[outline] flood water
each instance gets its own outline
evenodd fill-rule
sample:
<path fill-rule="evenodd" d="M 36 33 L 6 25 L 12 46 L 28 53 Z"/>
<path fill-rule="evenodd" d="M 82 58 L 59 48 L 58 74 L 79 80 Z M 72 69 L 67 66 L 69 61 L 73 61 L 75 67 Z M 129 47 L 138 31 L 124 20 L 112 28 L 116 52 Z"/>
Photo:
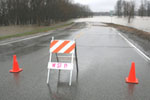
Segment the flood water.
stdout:
<path fill-rule="evenodd" d="M 74 21 L 77 22 L 88 22 L 86 21 L 91 22 L 102 22 L 113 23 L 123 25 L 132 27 L 145 31 L 150 32 L 150 17 L 140 17 L 136 16 L 133 20 L 132 18 L 130 23 L 128 23 L 128 18 L 123 18 L 125 17 L 119 18 L 116 16 L 111 17 L 109 16 L 95 16 L 92 18 L 81 18 Z"/>

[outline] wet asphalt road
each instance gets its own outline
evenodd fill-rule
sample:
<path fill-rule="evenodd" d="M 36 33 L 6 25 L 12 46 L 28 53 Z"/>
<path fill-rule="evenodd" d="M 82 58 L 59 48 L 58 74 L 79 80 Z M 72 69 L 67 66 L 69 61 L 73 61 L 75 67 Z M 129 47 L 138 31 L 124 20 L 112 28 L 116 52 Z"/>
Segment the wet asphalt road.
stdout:
<path fill-rule="evenodd" d="M 110 28 L 101 26 L 97 26 L 92 23 L 84 24 L 86 23 L 81 23 L 66 29 L 58 30 L 54 31 L 51 35 L 45 36 L 38 38 L 17 43 L 14 43 L 3 46 L 0 47 L 0 100 L 150 100 L 150 63 L 147 61 L 132 47 L 121 37 L 119 36 L 117 32 Z M 47 72 L 47 66 L 49 55 L 49 43 L 52 36 L 58 39 L 71 39 L 76 38 L 77 44 L 78 55 L 79 67 L 79 75 L 76 74 L 76 68 L 74 69 L 72 83 L 70 88 L 68 84 L 69 80 L 69 72 L 65 71 L 61 71 L 59 77 L 59 72 L 55 70 L 51 71 L 50 80 L 49 86 L 46 84 Z M 129 84 L 125 83 L 125 77 L 128 76 L 132 60 L 134 61 L 136 66 L 136 75 L 139 80 L 139 84 Z M 9 73 L 9 71 L 12 67 L 12 55 L 16 53 L 20 67 L 23 68 L 23 71 L 19 73 Z"/>

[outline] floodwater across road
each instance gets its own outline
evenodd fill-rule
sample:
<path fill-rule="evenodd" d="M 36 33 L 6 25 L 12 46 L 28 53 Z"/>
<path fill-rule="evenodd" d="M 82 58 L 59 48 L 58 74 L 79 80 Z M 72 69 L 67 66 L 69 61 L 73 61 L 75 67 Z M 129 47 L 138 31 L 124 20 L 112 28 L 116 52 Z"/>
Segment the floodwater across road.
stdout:
<path fill-rule="evenodd" d="M 102 26 L 100 23 L 88 22 L 86 23 L 79 23 L 69 28 L 52 32 L 52 34 L 38 38 L 30 40 L 26 40 L 18 43 L 7 44 L 6 46 L 1 46 L 0 55 L 0 100 L 149 100 L 150 98 L 150 63 L 147 61 L 131 46 L 115 31 L 111 28 Z M 78 54 L 79 70 L 79 75 L 76 74 L 76 68 L 74 69 L 72 82 L 72 86 L 68 86 L 69 78 L 69 72 L 65 71 L 59 71 L 61 72 L 55 70 L 51 71 L 49 85 L 46 84 L 47 72 L 47 68 L 49 53 L 49 45 L 52 35 L 57 39 L 71 39 L 76 38 Z M 130 68 L 133 61 L 135 62 L 137 79 L 139 79 L 139 84 L 131 84 L 125 83 L 125 77 L 127 77 L 129 73 Z M 9 71 L 12 67 L 12 58 L 13 54 L 16 54 L 18 59 L 19 64 L 23 71 L 19 73 L 9 73 Z"/>

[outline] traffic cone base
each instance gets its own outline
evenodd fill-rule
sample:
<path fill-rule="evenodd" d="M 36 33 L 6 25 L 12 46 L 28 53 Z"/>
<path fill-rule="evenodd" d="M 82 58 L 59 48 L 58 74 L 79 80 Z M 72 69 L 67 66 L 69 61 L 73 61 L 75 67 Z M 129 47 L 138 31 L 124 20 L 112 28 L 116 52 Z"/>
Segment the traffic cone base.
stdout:
<path fill-rule="evenodd" d="M 9 72 L 15 73 L 14 72 L 18 73 L 16 72 L 20 72 L 24 69 L 20 68 L 18 69 L 20 70 L 14 71 L 12 68 Z"/>
<path fill-rule="evenodd" d="M 139 83 L 137 77 L 135 81 L 131 81 L 127 78 L 129 77 L 126 77 L 126 82 L 129 83 L 133 83 L 138 84 Z"/>

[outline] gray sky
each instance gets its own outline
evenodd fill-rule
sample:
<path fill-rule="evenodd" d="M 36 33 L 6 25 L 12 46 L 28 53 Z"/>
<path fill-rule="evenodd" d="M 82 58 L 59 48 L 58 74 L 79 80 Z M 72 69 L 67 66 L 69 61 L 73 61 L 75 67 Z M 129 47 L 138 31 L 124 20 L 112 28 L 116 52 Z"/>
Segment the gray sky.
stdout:
<path fill-rule="evenodd" d="M 89 7 L 90 7 L 92 11 L 107 11 L 114 10 L 114 6 L 116 5 L 116 1 L 118 0 L 74 0 L 75 3 L 77 3 L 89 5 Z M 139 5 L 140 0 L 135 0 L 137 4 L 138 3 Z"/>

